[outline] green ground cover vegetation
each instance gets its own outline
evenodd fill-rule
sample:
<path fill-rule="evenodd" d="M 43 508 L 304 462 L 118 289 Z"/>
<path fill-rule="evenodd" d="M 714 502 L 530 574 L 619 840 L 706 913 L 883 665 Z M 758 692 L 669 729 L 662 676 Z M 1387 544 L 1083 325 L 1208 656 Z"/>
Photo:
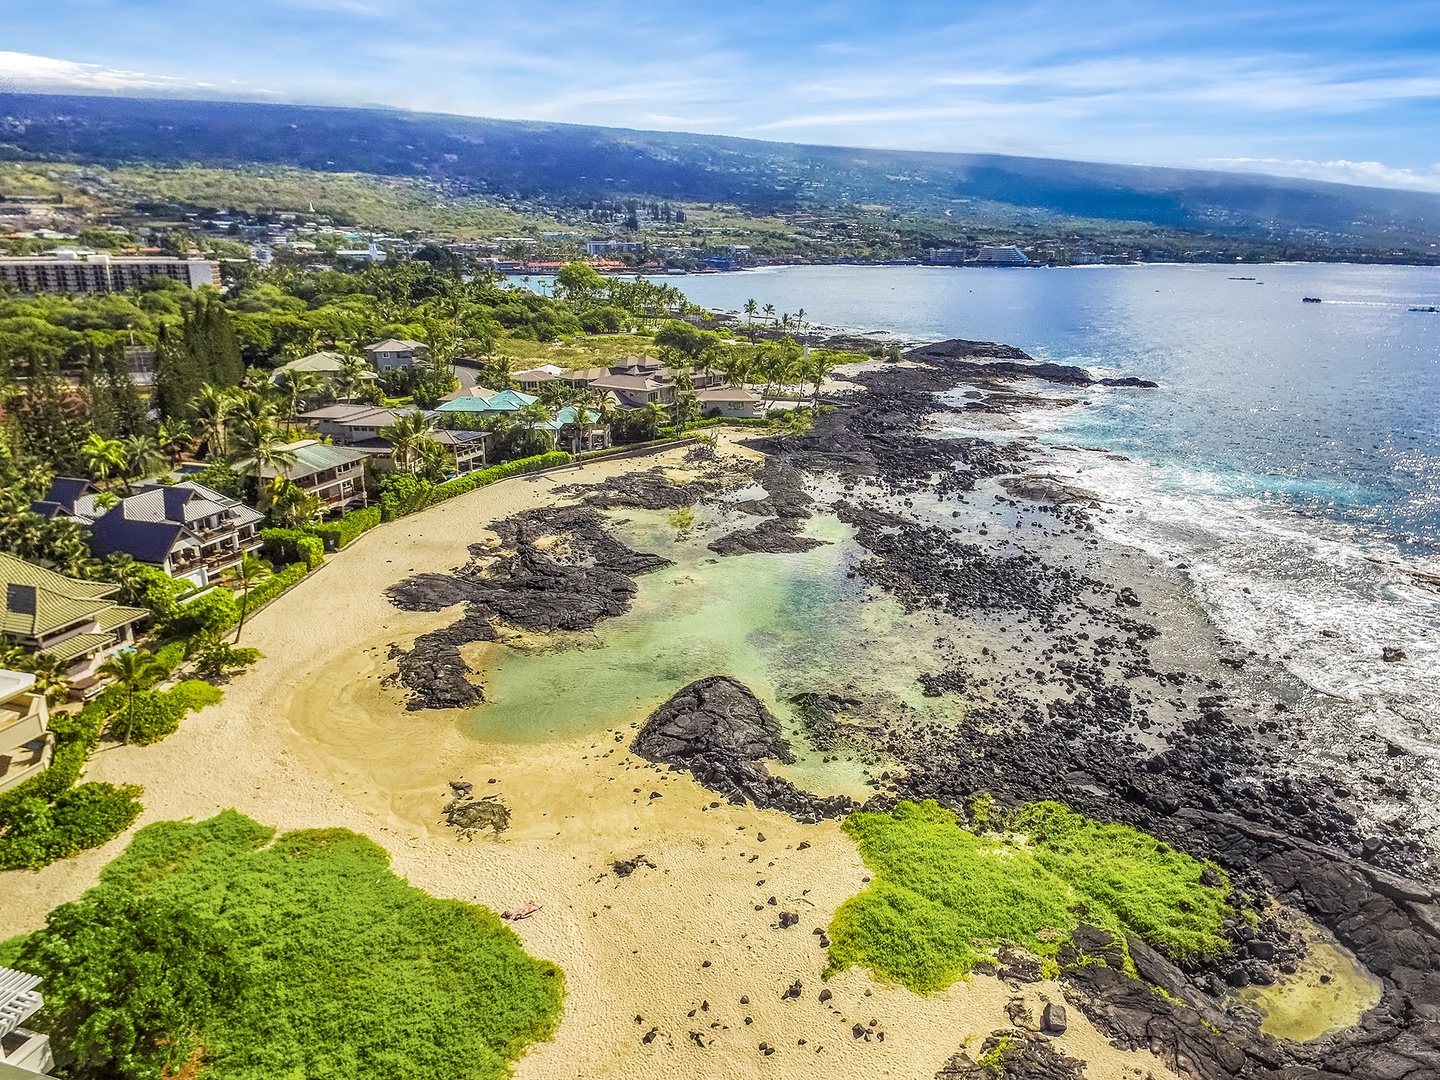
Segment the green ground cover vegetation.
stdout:
<path fill-rule="evenodd" d="M 854 839 L 873 876 L 869 888 L 846 901 L 836 913 L 831 927 L 830 971 L 838 971 L 856 964 L 919 992 L 939 991 L 964 976 L 1002 945 L 1014 945 L 1051 960 L 1081 922 L 1109 930 L 1123 947 L 1126 934 L 1137 936 L 1177 960 L 1213 954 L 1226 948 L 1223 922 L 1231 889 L 1222 872 L 1125 825 L 1104 825 L 1054 802 L 1034 803 L 1004 817 L 1003 831 L 988 831 L 975 817 L 988 818 L 996 830 L 1001 817 L 989 802 L 982 799 L 968 829 L 954 813 L 931 801 L 900 803 L 892 813 L 859 812 L 846 819 L 843 830 Z"/>
<path fill-rule="evenodd" d="M 513 932 L 485 907 L 430 896 L 396 876 L 382 847 L 344 829 L 299 831 L 275 838 L 274 831 L 232 810 L 200 823 L 161 822 L 139 830 L 124 853 L 102 871 L 100 885 L 51 913 L 43 930 L 0 947 L 0 957 L 42 976 L 46 1005 L 33 1023 L 49 1032 L 64 1075 L 85 1079 L 157 1080 L 189 1066 L 216 1080 L 347 1080 L 361 1076 L 381 1080 L 489 1080 L 503 1076 L 529 1043 L 551 1037 L 561 1012 L 565 978 L 557 966 L 528 956 Z"/>

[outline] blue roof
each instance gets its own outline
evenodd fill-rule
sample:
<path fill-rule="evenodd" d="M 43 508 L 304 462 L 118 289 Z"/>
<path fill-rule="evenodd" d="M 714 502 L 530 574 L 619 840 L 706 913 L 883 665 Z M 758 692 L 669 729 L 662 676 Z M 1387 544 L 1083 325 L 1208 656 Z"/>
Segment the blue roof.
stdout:
<path fill-rule="evenodd" d="M 506 389 L 493 394 L 487 398 L 476 395 L 465 395 L 439 405 L 436 411 L 446 412 L 484 413 L 489 412 L 515 412 L 539 399 L 535 397 L 518 391 Z"/>

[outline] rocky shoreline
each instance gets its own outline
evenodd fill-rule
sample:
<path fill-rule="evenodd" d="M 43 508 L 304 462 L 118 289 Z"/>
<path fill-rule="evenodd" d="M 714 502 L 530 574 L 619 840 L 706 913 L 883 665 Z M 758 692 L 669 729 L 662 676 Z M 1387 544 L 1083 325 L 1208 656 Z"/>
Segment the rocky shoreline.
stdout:
<path fill-rule="evenodd" d="M 1272 719 L 1237 716 L 1218 680 L 1192 671 L 1156 669 L 1149 652 L 1160 631 L 1132 611 L 1143 603 L 1132 587 L 1116 587 L 1005 538 L 982 547 L 911 519 L 894 505 L 918 490 L 962 499 L 980 479 L 1025 473 L 1025 449 L 976 440 L 932 438 L 926 418 L 944 409 L 935 392 L 1024 373 L 1047 378 L 1048 366 L 1021 372 L 1011 349 L 986 343 L 951 342 L 907 353 L 912 364 L 853 376 L 867 390 L 805 435 L 766 442 L 761 448 L 776 462 L 837 479 L 848 494 L 834 506 L 872 556 L 854 570 L 910 610 L 935 609 L 965 618 L 1002 621 L 1020 656 L 999 675 L 961 658 L 927 680 L 926 693 L 963 692 L 984 680 L 964 726 L 891 730 L 884 748 L 901 766 L 887 788 L 889 798 L 933 798 L 961 812 L 972 795 L 989 790 L 1004 805 L 1055 797 L 1100 820 L 1127 822 L 1226 868 L 1237 884 L 1241 906 L 1259 910 L 1268 895 L 1328 928 L 1384 985 L 1383 1001 L 1356 1028 L 1297 1046 L 1258 1033 L 1253 1014 L 1221 1007 L 1228 988 L 1277 977 L 1271 962 L 1291 944 L 1236 923 L 1231 957 L 1182 970 L 1140 943 L 1142 983 L 1106 966 L 1074 965 L 1065 972 L 1073 1003 L 1122 1046 L 1147 1047 L 1178 1071 L 1200 1077 L 1342 1077 L 1394 1080 L 1440 1077 L 1440 904 L 1425 849 L 1413 838 L 1364 834 L 1343 787 L 1307 784 L 1287 769 L 1284 738 L 1304 738 Z M 1094 532 L 1077 500 L 1058 498 L 1018 508 L 1016 514 L 1044 517 L 1042 536 Z M 851 498 L 850 491 L 877 483 L 891 499 Z"/>
<path fill-rule="evenodd" d="M 1082 370 L 1039 364 L 1009 346 L 958 341 L 912 349 L 905 362 L 846 376 L 864 387 L 805 434 L 752 440 L 764 454 L 763 497 L 742 504 L 755 521 L 708 544 L 721 557 L 804 550 L 820 541 L 804 534 L 805 520 L 822 508 L 849 524 L 864 555 L 849 572 L 911 611 L 975 629 L 974 642 L 948 641 L 920 682 L 925 695 L 964 702 L 964 723 L 896 722 L 866 736 L 894 764 L 870 806 L 883 807 L 901 798 L 933 798 L 962 814 L 975 794 L 990 791 L 1002 807 L 1055 798 L 1098 820 L 1128 823 L 1227 870 L 1237 890 L 1229 956 L 1180 966 L 1137 940 L 1127 944 L 1141 979 L 1122 973 L 1111 942 L 1097 939 L 1076 953 L 1063 972 L 1069 1002 L 1121 1046 L 1148 1049 L 1181 1074 L 1205 1078 L 1440 1080 L 1440 903 L 1429 853 L 1415 838 L 1368 829 L 1356 795 L 1336 779 L 1301 775 L 1290 764 L 1305 736 L 1277 697 L 1262 709 L 1236 695 L 1217 647 L 1188 652 L 1167 647 L 1145 573 L 1123 573 L 1100 557 L 1093 498 L 1042 473 L 1024 443 L 935 436 L 932 416 L 1036 401 L 1014 382 L 1037 377 L 1080 388 L 1098 382 Z M 467 642 L 495 640 L 497 623 L 537 632 L 586 629 L 629 608 L 637 575 L 667 564 L 616 542 L 596 508 L 682 509 L 723 495 L 727 480 L 679 484 L 654 471 L 580 489 L 581 506 L 523 512 L 498 524 L 499 547 L 473 546 L 471 563 L 450 575 L 423 575 L 393 588 L 391 601 L 409 611 L 466 605 L 462 618 L 396 657 L 413 708 L 465 706 L 484 699 L 458 649 Z M 854 802 L 806 794 L 762 764 L 790 755 L 777 721 L 743 684 L 719 675 L 689 685 L 654 712 L 633 742 L 638 756 L 687 770 L 721 797 L 784 810 L 804 822 L 844 814 Z M 1305 945 L 1273 912 L 1272 899 L 1323 926 L 1384 984 L 1382 1000 L 1356 1027 L 1300 1045 L 1261 1034 L 1254 1010 L 1234 1007 L 1232 991 L 1248 984 L 1266 985 L 1294 971 Z M 1071 1066 L 1023 1040 L 1025 1051 L 1004 1062 L 1005 1076 L 1065 1076 Z M 974 517 L 975 499 L 991 500 L 1003 524 L 958 532 L 942 519 Z M 947 406 L 936 394 L 972 387 L 965 405 Z M 829 722 L 845 709 L 846 687 L 834 687 Z M 959 1054 L 940 1076 L 972 1076 Z M 1144 380 L 1110 380 L 1144 393 Z"/>

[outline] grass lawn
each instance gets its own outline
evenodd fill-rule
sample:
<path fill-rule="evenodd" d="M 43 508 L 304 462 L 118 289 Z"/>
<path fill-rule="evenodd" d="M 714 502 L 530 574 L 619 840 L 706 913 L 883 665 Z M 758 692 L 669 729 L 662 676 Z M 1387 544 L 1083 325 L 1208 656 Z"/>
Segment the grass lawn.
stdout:
<path fill-rule="evenodd" d="M 281 836 L 233 810 L 204 822 L 159 822 L 138 832 L 125 852 L 102 871 L 101 885 L 50 914 L 46 928 L 0 949 L 5 960 L 42 976 L 46 1007 L 36 1021 L 49 1032 L 69 1076 L 158 1077 L 186 1067 L 208 1078 L 322 1080 L 359 1077 L 447 1080 L 503 1078 L 528 1043 L 551 1036 L 561 1011 L 565 978 L 556 966 L 527 956 L 513 932 L 485 907 L 431 897 L 393 874 L 383 848 L 347 830 L 311 830 Z"/>
<path fill-rule="evenodd" d="M 1127 826 L 1100 824 L 1055 802 L 1033 803 L 1010 817 L 1005 835 L 979 834 L 963 829 L 955 815 L 932 801 L 900 803 L 892 814 L 862 812 L 851 815 L 843 824 L 874 876 L 869 887 L 840 906 L 831 925 L 830 970 L 859 965 L 922 993 L 944 989 L 1005 943 L 1020 946 L 1044 958 L 1052 958 L 1082 920 L 1118 935 L 1134 934 L 1178 959 L 1214 953 L 1226 946 L 1222 922 L 1228 911 L 1229 883 L 1212 867 L 1216 887 L 1201 883 L 1207 865 Z"/>

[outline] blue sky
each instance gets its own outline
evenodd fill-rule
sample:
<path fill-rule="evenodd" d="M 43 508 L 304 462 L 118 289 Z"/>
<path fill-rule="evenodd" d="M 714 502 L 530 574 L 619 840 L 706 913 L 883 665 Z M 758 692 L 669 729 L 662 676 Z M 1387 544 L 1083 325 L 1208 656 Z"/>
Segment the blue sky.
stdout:
<path fill-rule="evenodd" d="M 436 0 L 252 0 L 224 4 L 201 0 L 0 0 L 0 87 L 394 106 L 486 116 L 705 132 L 791 141 L 938 150 L 999 152 L 1121 162 L 1242 169 L 1440 191 L 1440 3 L 1435 0 L 1136 2 L 1129 0 L 972 2 L 672 2 L 596 0 L 582 4 Z"/>

